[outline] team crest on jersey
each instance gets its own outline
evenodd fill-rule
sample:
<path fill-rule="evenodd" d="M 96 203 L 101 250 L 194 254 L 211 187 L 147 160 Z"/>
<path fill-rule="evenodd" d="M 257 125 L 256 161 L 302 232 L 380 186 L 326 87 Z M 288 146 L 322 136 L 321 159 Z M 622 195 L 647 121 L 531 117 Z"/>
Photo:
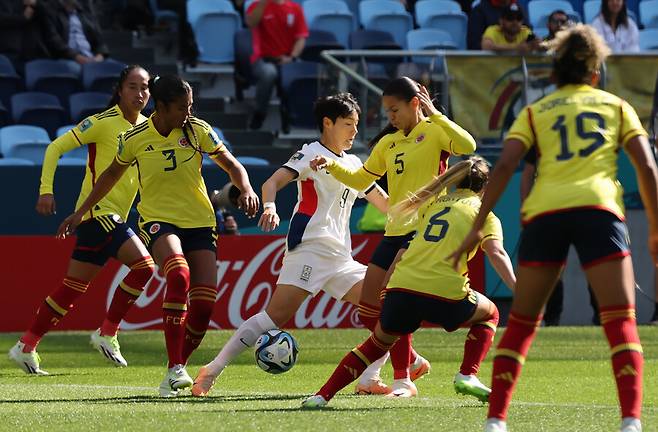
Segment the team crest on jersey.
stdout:
<path fill-rule="evenodd" d="M 84 132 L 90 128 L 93 125 L 90 119 L 86 119 L 80 123 L 78 127 L 78 128 L 80 132 Z"/>
<path fill-rule="evenodd" d="M 179 145 L 184 148 L 189 146 L 189 142 L 186 137 L 181 137 L 178 142 Z"/>
<path fill-rule="evenodd" d="M 289 161 L 291 162 L 299 160 L 301 160 L 304 156 L 305 155 L 301 152 L 297 152 L 293 155 L 292 155 Z"/>
<path fill-rule="evenodd" d="M 307 265 L 304 265 L 300 276 L 300 279 L 306 282 L 307 282 L 310 280 L 312 269 L 312 267 Z"/>
<path fill-rule="evenodd" d="M 155 234 L 160 230 L 160 226 L 158 223 L 154 223 L 149 229 L 149 233 L 151 234 Z"/>
<path fill-rule="evenodd" d="M 425 138 L 425 134 L 420 134 L 415 140 L 416 143 L 418 143 L 422 142 Z"/>

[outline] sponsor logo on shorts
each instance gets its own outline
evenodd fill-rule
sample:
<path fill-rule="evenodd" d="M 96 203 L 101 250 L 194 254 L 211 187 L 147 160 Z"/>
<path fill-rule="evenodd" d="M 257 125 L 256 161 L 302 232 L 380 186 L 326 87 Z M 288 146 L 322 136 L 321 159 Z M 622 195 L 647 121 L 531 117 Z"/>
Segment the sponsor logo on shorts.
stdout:
<path fill-rule="evenodd" d="M 160 226 L 158 223 L 154 223 L 149 229 L 149 233 L 151 234 L 155 234 L 160 230 Z"/>
<path fill-rule="evenodd" d="M 300 276 L 300 279 L 306 282 L 307 282 L 310 280 L 312 269 L 312 267 L 307 265 L 304 265 Z"/>

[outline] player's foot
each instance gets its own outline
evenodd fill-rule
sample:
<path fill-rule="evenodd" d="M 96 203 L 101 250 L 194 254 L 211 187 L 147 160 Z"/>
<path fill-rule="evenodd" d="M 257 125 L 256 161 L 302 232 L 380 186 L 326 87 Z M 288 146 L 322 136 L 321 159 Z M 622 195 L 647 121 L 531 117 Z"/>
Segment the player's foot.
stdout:
<path fill-rule="evenodd" d="M 181 364 L 177 364 L 170 368 L 168 370 L 159 388 L 160 396 L 165 397 L 176 397 L 182 389 L 192 386 L 193 381 L 185 369 L 185 366 Z"/>
<path fill-rule="evenodd" d="M 321 408 L 327 406 L 328 402 L 323 396 L 319 395 L 313 395 L 304 400 L 301 404 L 302 408 L 309 409 L 314 409 Z"/>
<path fill-rule="evenodd" d="M 358 382 L 355 389 L 355 394 L 362 395 L 385 395 L 390 393 L 393 390 L 381 380 L 378 376 L 368 380 L 364 383 Z"/>
<path fill-rule="evenodd" d="M 25 344 L 19 341 L 12 347 L 8 353 L 8 357 L 17 364 L 19 368 L 28 374 L 41 375 L 49 375 L 48 373 L 40 368 L 40 358 L 35 349 L 29 352 L 23 352 Z"/>
<path fill-rule="evenodd" d="M 488 402 L 489 394 L 491 393 L 491 389 L 482 384 L 476 375 L 464 375 L 458 372 L 455 376 L 454 381 L 454 388 L 457 393 L 460 394 L 473 396 L 482 402 Z"/>
<path fill-rule="evenodd" d="M 212 375 L 208 370 L 206 366 L 200 368 L 197 376 L 194 381 L 191 391 L 192 395 L 196 397 L 203 397 L 207 395 L 213 386 L 217 377 L 218 376 Z"/>
<path fill-rule="evenodd" d="M 642 432 L 642 428 L 640 420 L 638 418 L 630 417 L 624 417 L 622 421 L 620 432 Z"/>
<path fill-rule="evenodd" d="M 484 428 L 484 432 L 507 432 L 506 422 L 497 418 L 490 418 L 486 420 Z"/>
<path fill-rule="evenodd" d="M 101 336 L 100 329 L 98 329 L 91 334 L 90 345 L 100 352 L 105 358 L 117 367 L 126 367 L 128 366 L 127 362 L 122 355 L 120 351 L 120 348 L 117 336 Z"/>
<path fill-rule="evenodd" d="M 385 396 L 387 397 L 396 398 L 409 398 L 417 396 L 418 392 L 415 384 L 408 378 L 404 379 L 394 380 L 394 381 L 391 387 L 391 392 Z"/>
<path fill-rule="evenodd" d="M 417 359 L 410 367 L 410 380 L 415 381 L 425 375 L 430 373 L 431 369 L 430 362 L 421 356 L 417 354 Z"/>

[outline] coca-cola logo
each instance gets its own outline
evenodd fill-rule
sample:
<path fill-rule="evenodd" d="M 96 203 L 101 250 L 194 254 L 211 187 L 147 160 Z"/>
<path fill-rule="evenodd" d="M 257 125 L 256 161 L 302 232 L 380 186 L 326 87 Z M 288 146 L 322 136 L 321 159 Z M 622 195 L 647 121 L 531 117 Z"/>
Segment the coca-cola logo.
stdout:
<path fill-rule="evenodd" d="M 281 263 L 285 250 L 285 238 L 272 236 L 241 236 L 229 240 L 224 236 L 220 241 L 220 257 L 217 261 L 217 281 L 218 293 L 214 312 L 211 318 L 210 328 L 236 328 L 251 316 L 265 309 L 272 297 L 281 268 Z M 314 297 L 307 298 L 287 326 L 299 328 L 309 328 L 362 327 L 354 306 L 334 299 L 323 292 Z M 161 306 L 166 287 L 166 279 L 158 269 L 145 288 L 121 326 L 125 330 L 133 330 L 161 326 Z M 106 299 L 106 309 L 110 306 L 115 290 L 128 272 L 128 267 L 122 266 L 113 277 Z M 369 238 L 364 238 L 353 250 L 353 255 L 357 256 L 369 246 Z M 222 252 L 242 257 L 235 259 L 222 259 Z"/>

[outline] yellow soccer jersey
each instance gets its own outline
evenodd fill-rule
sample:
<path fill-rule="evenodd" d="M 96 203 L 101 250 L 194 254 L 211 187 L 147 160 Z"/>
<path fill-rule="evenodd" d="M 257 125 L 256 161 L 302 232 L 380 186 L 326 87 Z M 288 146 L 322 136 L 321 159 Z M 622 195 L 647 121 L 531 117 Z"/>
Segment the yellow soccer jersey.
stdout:
<path fill-rule="evenodd" d="M 417 226 L 418 230 L 408 249 L 397 264 L 386 289 L 397 289 L 413 291 L 450 300 L 463 299 L 469 291 L 467 261 L 475 255 L 476 250 L 471 251 L 467 256 L 462 256 L 458 273 L 452 267 L 452 261 L 446 258 L 457 249 L 470 230 L 481 205 L 480 197 L 468 189 L 458 189 L 453 193 L 440 197 L 426 209 L 425 215 Z M 482 229 L 483 236 L 482 242 L 493 239 L 503 240 L 502 226 L 499 220 L 493 213 L 489 213 Z"/>
<path fill-rule="evenodd" d="M 42 170 L 40 193 L 53 193 L 53 180 L 58 159 L 62 154 L 82 145 L 87 145 L 88 155 L 85 176 L 82 183 L 80 195 L 76 204 L 76 210 L 86 199 L 101 173 L 107 169 L 116 156 L 118 144 L 117 138 L 120 134 L 134 126 L 126 119 L 117 104 L 104 112 L 93 115 L 83 120 L 80 124 L 52 142 L 47 149 Z M 109 193 L 95 205 L 90 211 L 84 215 L 83 220 L 98 216 L 114 214 L 120 216 L 125 222 L 137 192 L 137 169 L 131 166 Z M 140 114 L 137 120 L 137 124 L 141 123 L 147 119 Z"/>
<path fill-rule="evenodd" d="M 124 166 L 137 160 L 138 177 L 140 188 L 140 200 L 138 207 L 142 223 L 157 221 L 170 223 L 180 228 L 214 227 L 216 224 L 214 211 L 208 197 L 206 188 L 201 173 L 202 155 L 192 147 L 180 128 L 173 129 L 166 138 L 156 130 L 151 117 L 148 121 L 122 134 L 119 141 L 119 153 L 115 159 Z M 191 134 L 188 126 L 187 131 L 191 139 L 196 141 L 196 146 L 213 157 L 227 149 L 206 121 L 191 117 L 189 121 L 195 132 Z"/>
<path fill-rule="evenodd" d="M 506 139 L 518 139 L 528 148 L 536 146 L 538 158 L 536 181 L 522 208 L 522 220 L 526 222 L 543 213 L 576 208 L 600 208 L 611 212 L 623 219 L 624 214 L 622 185 L 617 181 L 617 159 L 620 146 L 625 146 L 631 138 L 646 134 L 634 109 L 623 100 L 611 94 L 587 85 L 567 85 L 523 109 L 512 126 Z"/>
<path fill-rule="evenodd" d="M 482 37 L 489 39 L 497 45 L 509 46 L 516 45 L 526 41 L 528 37 L 532 32 L 529 28 L 524 25 L 522 26 L 520 31 L 515 37 L 512 41 L 508 41 L 505 37 L 500 25 L 492 25 L 487 27 Z"/>

